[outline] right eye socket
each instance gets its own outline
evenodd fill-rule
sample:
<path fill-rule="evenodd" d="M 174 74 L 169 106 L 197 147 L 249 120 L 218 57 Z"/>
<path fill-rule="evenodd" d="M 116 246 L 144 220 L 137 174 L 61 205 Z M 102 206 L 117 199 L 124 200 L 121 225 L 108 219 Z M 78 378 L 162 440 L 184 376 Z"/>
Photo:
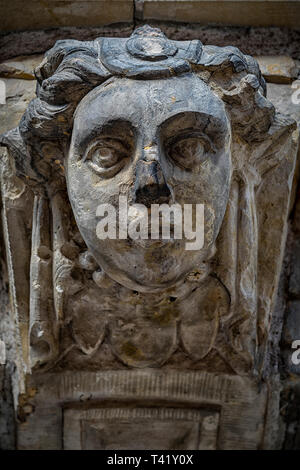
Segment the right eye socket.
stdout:
<path fill-rule="evenodd" d="M 83 160 L 87 161 L 89 166 L 100 176 L 104 178 L 109 178 L 115 175 L 122 169 L 126 162 L 126 158 L 130 155 L 128 151 L 121 142 L 115 139 L 106 138 L 93 143 L 87 150 L 85 159 Z"/>

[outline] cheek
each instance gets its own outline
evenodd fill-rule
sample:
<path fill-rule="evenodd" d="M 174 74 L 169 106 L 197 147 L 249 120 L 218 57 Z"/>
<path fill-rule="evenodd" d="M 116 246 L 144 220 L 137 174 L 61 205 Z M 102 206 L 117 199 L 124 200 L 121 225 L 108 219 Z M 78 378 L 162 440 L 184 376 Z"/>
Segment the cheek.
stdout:
<path fill-rule="evenodd" d="M 93 225 L 93 221 L 95 218 L 96 210 L 101 198 L 99 195 L 95 185 L 96 182 L 94 177 L 81 162 L 77 162 L 73 163 L 72 161 L 68 164 L 67 173 L 67 181 L 69 198 L 77 221 L 80 226 L 85 226 L 89 224 Z"/>
<path fill-rule="evenodd" d="M 221 167 L 210 161 L 205 161 L 198 169 L 191 172 L 186 171 L 175 168 L 171 177 L 168 182 L 173 190 L 175 200 L 180 203 L 204 203 L 206 202 L 212 204 L 218 199 L 223 200 L 229 187 L 230 173 L 230 167 Z"/>
<path fill-rule="evenodd" d="M 171 185 L 173 189 L 175 201 L 180 204 L 204 204 L 205 216 L 205 234 L 206 242 L 209 243 L 215 239 L 222 223 L 227 204 L 229 193 L 231 173 L 230 160 L 228 156 L 224 155 L 222 159 L 219 160 L 218 164 L 208 160 L 201 165 L 197 172 L 184 172 L 178 169 L 174 169 Z"/>

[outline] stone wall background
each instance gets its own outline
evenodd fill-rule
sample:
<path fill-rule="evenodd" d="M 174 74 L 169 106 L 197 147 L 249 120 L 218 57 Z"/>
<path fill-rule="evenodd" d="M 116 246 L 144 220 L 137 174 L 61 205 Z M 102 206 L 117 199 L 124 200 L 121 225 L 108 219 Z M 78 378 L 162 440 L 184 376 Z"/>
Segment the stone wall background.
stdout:
<path fill-rule="evenodd" d="M 300 2 L 262 1 L 224 2 L 182 1 L 162 0 L 155 1 L 145 0 L 74 1 L 54 0 L 44 2 L 15 0 L 10 2 L 0 0 L 0 15 L 3 19 L 0 35 L 0 78 L 6 85 L 6 104 L 0 104 L 0 133 L 15 127 L 35 92 L 34 68 L 41 62 L 43 55 L 58 39 L 69 38 L 88 40 L 100 36 L 129 36 L 135 27 L 146 22 L 154 26 L 159 26 L 171 39 L 200 39 L 204 44 L 231 45 L 238 47 L 245 53 L 257 56 L 267 81 L 268 96 L 281 112 L 291 115 L 300 124 L 300 104 L 293 104 L 292 98 L 295 94 L 299 72 L 300 58 L 300 29 L 296 29 L 300 15 Z M 274 316 L 270 341 L 277 346 L 277 356 L 273 358 L 275 370 L 278 366 L 282 378 L 281 415 L 283 433 L 280 445 L 283 449 L 300 449 L 300 367 L 291 363 L 292 341 L 300 338 L 300 188 L 298 167 L 294 183 L 294 196 L 291 207 L 288 235 L 276 311 Z M 11 331 L 9 312 L 9 299 L 5 254 L 2 248 L 0 256 L 1 271 L 0 288 L 0 449 L 13 449 L 15 445 L 14 418 L 11 393 L 10 374 L 13 364 L 13 349 L 7 338 L 7 331 Z M 3 346 L 5 330 L 6 352 Z M 300 103 L 300 90 L 297 97 Z M 3 248 L 2 234 L 0 241 Z"/>

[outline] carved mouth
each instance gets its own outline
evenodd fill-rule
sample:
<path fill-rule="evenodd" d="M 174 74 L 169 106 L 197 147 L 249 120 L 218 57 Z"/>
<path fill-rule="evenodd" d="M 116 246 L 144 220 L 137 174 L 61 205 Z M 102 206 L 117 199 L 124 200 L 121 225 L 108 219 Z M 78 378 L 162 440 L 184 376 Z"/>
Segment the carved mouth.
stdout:
<path fill-rule="evenodd" d="M 159 235 L 156 238 L 152 237 L 152 234 L 151 223 L 149 224 L 148 231 L 148 239 L 150 239 L 154 241 L 157 240 L 166 240 L 174 239 L 174 225 L 171 221 L 170 226 L 170 234 L 169 238 L 162 238 L 163 222 L 160 220 L 158 227 L 158 232 L 159 233 L 155 232 L 155 235 Z"/>
<path fill-rule="evenodd" d="M 183 241 L 179 239 L 175 239 L 172 235 L 171 237 L 166 239 L 162 238 L 161 231 L 158 239 L 152 239 L 151 237 L 151 233 L 149 233 L 149 238 L 147 239 L 142 239 L 132 240 L 132 242 L 131 243 L 139 246 L 143 248 L 154 247 L 158 247 L 156 248 L 163 247 L 169 245 L 173 245 L 173 247 L 176 243 L 178 244 Z"/>
<path fill-rule="evenodd" d="M 150 239 L 146 240 L 147 239 L 142 239 L 134 240 L 133 243 L 135 243 L 135 244 L 143 247 L 146 248 L 150 246 L 152 247 L 154 246 L 161 247 L 159 246 L 164 246 L 168 244 L 173 244 L 177 241 L 174 239 L 170 239 L 160 239 L 154 240 Z"/>

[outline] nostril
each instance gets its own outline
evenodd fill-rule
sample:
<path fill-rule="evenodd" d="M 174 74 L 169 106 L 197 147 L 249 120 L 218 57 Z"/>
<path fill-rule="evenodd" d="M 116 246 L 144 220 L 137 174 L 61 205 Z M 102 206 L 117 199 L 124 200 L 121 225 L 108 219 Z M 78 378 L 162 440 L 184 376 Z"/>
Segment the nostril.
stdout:
<path fill-rule="evenodd" d="M 136 177 L 134 189 L 135 202 L 143 204 L 147 207 L 154 203 L 162 204 L 163 203 L 168 203 L 171 195 L 160 166 L 158 162 L 154 161 L 147 162 L 142 160 L 138 162 L 136 169 Z"/>
<path fill-rule="evenodd" d="M 151 204 L 159 204 L 168 203 L 170 198 L 170 191 L 166 185 L 162 186 L 148 185 L 142 188 L 138 188 L 135 193 L 135 202 L 145 205 L 145 206 L 150 208 Z"/>

